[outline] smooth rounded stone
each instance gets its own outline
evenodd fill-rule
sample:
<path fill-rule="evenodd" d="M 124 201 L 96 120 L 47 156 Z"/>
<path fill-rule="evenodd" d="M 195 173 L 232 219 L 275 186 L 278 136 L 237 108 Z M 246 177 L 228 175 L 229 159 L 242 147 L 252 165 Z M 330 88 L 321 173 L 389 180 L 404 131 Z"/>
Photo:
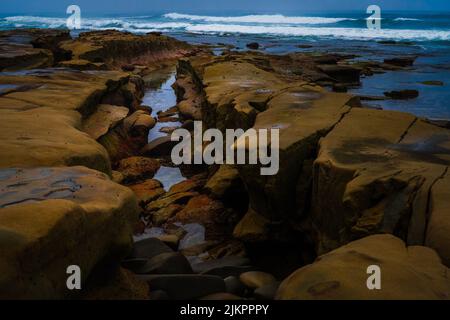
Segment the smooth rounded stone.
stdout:
<path fill-rule="evenodd" d="M 234 276 L 229 276 L 224 279 L 226 290 L 226 292 L 233 294 L 239 295 L 243 295 L 245 293 L 246 289 L 242 282 L 240 281 L 238 277 Z"/>
<path fill-rule="evenodd" d="M 151 141 L 151 142 L 141 149 L 141 154 L 147 156 L 157 157 L 169 155 L 171 154 L 172 148 L 179 142 L 173 141 L 171 140 L 171 136 L 167 135 L 169 136 L 165 136 L 157 138 Z"/>
<path fill-rule="evenodd" d="M 450 296 L 450 280 L 447 276 L 450 270 L 442 264 L 439 257 L 433 249 L 421 246 L 406 246 L 402 240 L 391 235 L 384 234 L 371 236 L 355 241 L 319 257 L 315 262 L 297 270 L 282 282 L 277 292 L 276 299 L 283 300 L 366 300 L 370 299 L 379 300 L 448 300 Z M 367 274 L 368 267 L 374 265 L 379 266 L 381 273 L 381 290 L 368 290 L 367 285 L 370 275 L 377 275 L 373 273 Z"/>
<path fill-rule="evenodd" d="M 160 164 L 158 160 L 153 159 L 145 157 L 130 157 L 120 161 L 117 170 L 123 174 L 124 178 L 123 182 L 126 184 L 131 184 L 129 183 L 140 181 L 151 178 L 155 175 L 160 166 Z"/>
<path fill-rule="evenodd" d="M 0 298 L 16 299 L 60 299 L 70 295 L 66 286 L 67 275 L 64 270 L 75 262 L 82 269 L 82 285 L 96 265 L 107 257 L 121 260 L 132 247 L 132 224 L 138 220 L 139 210 L 135 196 L 130 190 L 111 181 L 107 175 L 84 167 L 53 167 L 55 168 L 12 169 L 0 169 L 0 189 L 2 193 L 0 201 Z"/>
<path fill-rule="evenodd" d="M 223 293 L 217 293 L 205 296 L 199 299 L 199 300 L 203 300 L 222 301 L 228 301 L 239 300 L 243 300 L 243 298 L 233 294 L 225 292 L 221 292 Z"/>
<path fill-rule="evenodd" d="M 127 132 L 132 136 L 136 136 L 147 135 L 149 130 L 155 126 L 156 120 L 147 112 L 143 110 L 138 110 L 123 120 L 123 126 L 126 132 Z"/>
<path fill-rule="evenodd" d="M 219 259 L 213 260 L 209 260 L 192 266 L 194 272 L 199 273 L 205 273 L 213 271 L 217 269 L 221 269 L 225 267 L 236 267 L 247 266 L 250 262 L 249 258 L 241 257 L 227 257 Z"/>
<path fill-rule="evenodd" d="M 152 223 L 156 226 L 160 226 L 166 222 L 171 218 L 176 215 L 177 212 L 182 210 L 183 206 L 182 205 L 174 204 L 170 204 L 166 207 L 164 207 L 152 213 L 151 220 L 152 218 Z"/>
<path fill-rule="evenodd" d="M 179 274 L 177 275 L 138 275 L 137 277 L 143 281 L 147 281 L 152 291 L 153 290 L 162 290 L 166 292 L 172 300 L 184 300 L 195 299 L 216 293 L 225 292 L 225 284 L 223 279 L 217 276 L 188 274 Z"/>
<path fill-rule="evenodd" d="M 395 100 L 403 100 L 414 99 L 418 97 L 419 95 L 419 91 L 415 90 L 401 90 L 397 91 L 393 91 L 385 92 L 384 93 L 385 96 Z"/>
<path fill-rule="evenodd" d="M 122 183 L 124 179 L 124 178 L 123 174 L 118 171 L 113 170 L 111 176 L 112 181 L 116 182 L 114 183 L 122 184 Z"/>
<path fill-rule="evenodd" d="M 138 258 L 136 259 L 126 259 L 121 262 L 121 266 L 126 269 L 130 270 L 136 273 L 135 270 L 139 270 L 141 268 L 147 263 L 148 259 L 144 259 Z"/>
<path fill-rule="evenodd" d="M 154 201 L 149 203 L 146 207 L 146 210 L 150 212 L 157 211 L 163 208 L 165 208 L 171 205 L 172 204 L 183 204 L 187 203 L 189 199 L 193 197 L 198 195 L 198 193 L 196 192 L 180 192 L 182 193 L 178 193 L 171 195 L 165 195 Z"/>
<path fill-rule="evenodd" d="M 253 293 L 253 296 L 258 300 L 273 300 L 275 297 L 280 284 L 279 282 L 273 282 L 273 283 L 265 285 L 256 289 Z"/>
<path fill-rule="evenodd" d="M 165 244 L 160 240 L 156 238 L 150 238 L 135 242 L 131 256 L 133 258 L 146 259 L 150 259 L 160 254 L 165 253 L 171 253 L 174 251 L 170 247 Z"/>
<path fill-rule="evenodd" d="M 166 193 L 161 183 L 157 180 L 153 179 L 148 179 L 141 183 L 127 186 L 133 190 L 137 197 L 140 204 L 144 206 L 150 202 L 155 200 Z"/>
<path fill-rule="evenodd" d="M 129 109 L 125 107 L 110 105 L 103 104 L 98 106 L 96 111 L 85 120 L 84 119 L 82 130 L 88 134 L 94 139 L 96 140 L 107 133 L 111 129 L 115 127 L 118 123 L 128 115 Z"/>
<path fill-rule="evenodd" d="M 212 197 L 217 198 L 222 198 L 230 188 L 234 188 L 241 183 L 238 170 L 230 165 L 221 165 L 217 172 L 209 179 L 204 188 L 210 193 Z"/>
<path fill-rule="evenodd" d="M 276 283 L 276 278 L 272 275 L 271 274 L 259 271 L 252 271 L 241 274 L 239 278 L 242 283 L 249 288 L 254 289 L 255 289 L 268 285 Z"/>
<path fill-rule="evenodd" d="M 206 181 L 206 178 L 202 175 L 197 175 L 189 179 L 184 180 L 170 187 L 169 192 L 168 190 L 168 195 L 171 195 L 177 193 L 184 192 L 199 191 L 204 185 Z"/>
<path fill-rule="evenodd" d="M 160 300 L 165 301 L 170 300 L 170 298 L 166 291 L 160 290 L 153 290 L 155 291 L 150 291 L 150 300 Z"/>
<path fill-rule="evenodd" d="M 174 131 L 180 127 L 174 126 L 170 126 L 168 127 L 162 127 L 159 131 L 163 133 L 170 134 Z"/>
<path fill-rule="evenodd" d="M 136 274 L 187 274 L 192 273 L 192 269 L 188 261 L 185 256 L 180 253 L 174 252 L 168 253 L 162 253 L 157 255 L 150 259 L 143 265 L 133 270 Z"/>
<path fill-rule="evenodd" d="M 156 237 L 172 249 L 176 251 L 178 248 L 179 243 L 180 241 L 180 237 L 176 234 L 166 234 Z"/>
<path fill-rule="evenodd" d="M 178 114 L 178 110 L 176 106 L 175 106 L 163 111 L 158 111 L 157 114 L 158 118 L 161 118 L 175 116 Z"/>
<path fill-rule="evenodd" d="M 251 242 L 263 241 L 267 239 L 268 235 L 268 226 L 270 221 L 265 217 L 255 212 L 254 210 L 250 209 L 239 222 L 235 227 L 233 231 L 233 236 L 237 239 L 244 241 Z"/>

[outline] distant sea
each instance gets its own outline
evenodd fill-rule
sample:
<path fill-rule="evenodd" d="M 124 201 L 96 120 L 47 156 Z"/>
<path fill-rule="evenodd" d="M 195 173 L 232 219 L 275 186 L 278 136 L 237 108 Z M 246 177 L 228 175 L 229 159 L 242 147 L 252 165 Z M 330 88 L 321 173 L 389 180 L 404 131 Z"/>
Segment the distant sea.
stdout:
<path fill-rule="evenodd" d="M 266 53 L 281 54 L 295 51 L 310 52 L 332 52 L 358 55 L 360 60 L 382 60 L 389 57 L 408 55 L 418 55 L 413 71 L 390 72 L 365 78 L 361 87 L 351 89 L 355 93 L 377 95 L 383 95 L 384 91 L 403 89 L 417 89 L 421 93 L 418 99 L 404 101 L 381 101 L 371 102 L 375 106 L 387 109 L 406 111 L 421 116 L 437 119 L 450 119 L 450 13 L 382 12 L 381 30 L 371 30 L 367 28 L 366 19 L 369 15 L 364 12 L 356 13 L 342 13 L 307 15 L 301 14 L 283 15 L 279 14 L 265 15 L 248 14 L 215 16 L 186 14 L 173 12 L 158 15 L 93 17 L 84 16 L 82 11 L 82 31 L 112 29 L 141 33 L 160 31 L 191 43 L 232 44 L 241 50 L 245 50 L 245 44 L 251 41 L 258 41 Z M 48 16 L 0 15 L 0 30 L 31 27 L 38 28 L 65 28 L 67 16 L 54 17 Z M 421 83 L 429 80 L 442 81 L 444 86 L 428 86 Z M 299 44 L 313 46 L 310 48 L 297 48 Z M 385 43 L 389 39 L 398 43 Z"/>

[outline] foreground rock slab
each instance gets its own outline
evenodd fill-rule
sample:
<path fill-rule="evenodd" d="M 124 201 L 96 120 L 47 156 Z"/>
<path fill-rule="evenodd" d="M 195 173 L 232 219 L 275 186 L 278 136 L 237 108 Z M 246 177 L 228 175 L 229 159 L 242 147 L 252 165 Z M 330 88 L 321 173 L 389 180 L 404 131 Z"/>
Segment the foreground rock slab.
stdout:
<path fill-rule="evenodd" d="M 441 264 L 439 257 L 432 249 L 420 246 L 412 246 L 406 247 L 403 241 L 391 235 L 375 235 L 351 243 L 318 258 L 316 262 L 300 269 L 283 281 L 277 293 L 277 299 L 309 300 L 330 299 L 423 299 L 449 300 L 450 296 L 450 286 L 449 269 Z M 381 270 L 381 290 L 368 290 L 366 283 L 368 278 L 367 269 L 369 265 L 378 265 Z"/>
<path fill-rule="evenodd" d="M 97 263 L 109 259 L 116 259 L 125 255 L 132 245 L 132 223 L 137 220 L 138 212 L 137 200 L 130 190 L 111 181 L 105 174 L 82 167 L 67 168 L 6 169 L 0 170 L 0 238 L 0 298 L 34 298 L 45 299 L 66 297 L 73 293 L 66 288 L 66 268 L 71 265 L 77 265 L 81 268 L 83 282 Z"/>

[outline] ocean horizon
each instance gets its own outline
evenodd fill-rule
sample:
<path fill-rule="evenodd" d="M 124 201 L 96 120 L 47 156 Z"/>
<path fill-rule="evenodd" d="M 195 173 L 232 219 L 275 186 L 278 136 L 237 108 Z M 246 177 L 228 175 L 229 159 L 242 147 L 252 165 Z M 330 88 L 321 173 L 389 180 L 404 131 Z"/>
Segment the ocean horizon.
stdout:
<path fill-rule="evenodd" d="M 248 13 L 194 14 L 173 11 L 169 12 L 133 15 L 91 15 L 81 12 L 81 29 L 71 32 L 75 37 L 81 32 L 96 30 L 115 30 L 143 34 L 150 32 L 160 32 L 192 44 L 225 45 L 239 51 L 248 50 L 246 46 L 249 42 L 259 42 L 261 51 L 271 54 L 288 54 L 292 52 L 304 52 L 315 53 L 332 52 L 355 56 L 354 61 L 382 61 L 386 58 L 411 55 L 417 57 L 413 70 L 406 72 L 390 72 L 362 78 L 361 87 L 350 88 L 350 92 L 360 95 L 384 96 L 384 91 L 410 89 L 419 90 L 420 96 L 416 99 L 404 101 L 389 100 L 368 102 L 372 107 L 409 112 L 419 116 L 435 119 L 450 119 L 450 107 L 447 103 L 450 99 L 450 13 L 441 12 L 381 11 L 381 30 L 367 28 L 367 19 L 370 15 L 364 11 L 355 12 L 328 12 L 302 14 L 297 12 L 285 15 L 279 13 L 265 14 Z M 0 18 L 0 30 L 7 30 L 25 28 L 50 28 L 65 29 L 68 15 L 44 15 L 2 14 Z M 432 86 L 422 85 L 427 81 L 441 81 L 443 86 Z M 221 54 L 223 47 L 214 50 L 216 54 Z"/>
<path fill-rule="evenodd" d="M 84 15 L 82 11 L 81 30 L 98 30 L 113 29 L 137 33 L 156 32 L 182 32 L 198 34 L 241 34 L 290 36 L 295 37 L 305 37 L 313 39 L 334 38 L 356 40 L 379 39 L 426 41 L 450 41 L 450 13 L 442 13 L 430 12 L 426 13 L 412 12 L 383 12 L 381 20 L 381 30 L 368 29 L 366 19 L 370 16 L 364 12 L 338 12 L 318 14 L 289 15 L 277 14 L 254 14 L 210 15 L 190 14 L 175 12 L 170 12 L 159 14 L 146 14 L 133 16 L 119 15 L 95 16 Z M 10 15 L 2 14 L 0 18 L 0 29 L 29 28 L 65 28 L 68 15 Z"/>

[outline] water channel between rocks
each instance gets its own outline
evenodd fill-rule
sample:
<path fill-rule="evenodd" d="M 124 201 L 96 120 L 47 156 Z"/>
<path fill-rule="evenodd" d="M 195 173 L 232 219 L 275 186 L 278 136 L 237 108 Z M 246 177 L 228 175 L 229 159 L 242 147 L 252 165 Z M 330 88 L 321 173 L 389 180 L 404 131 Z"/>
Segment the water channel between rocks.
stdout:
<path fill-rule="evenodd" d="M 177 105 L 177 98 L 174 90 L 172 86 L 176 80 L 176 72 L 172 69 L 168 70 L 162 70 L 151 75 L 145 78 L 148 88 L 143 98 L 142 104 L 152 108 L 152 112 L 151 114 L 157 121 L 156 125 L 150 130 L 148 138 L 149 143 L 158 138 L 166 136 L 168 134 L 160 131 L 162 128 L 169 127 L 181 127 L 181 122 L 177 121 L 161 122 L 157 113 L 166 111 Z M 161 166 L 154 178 L 162 183 L 165 190 L 168 191 L 170 187 L 184 180 L 185 180 L 179 168 L 175 167 L 171 167 Z"/>
<path fill-rule="evenodd" d="M 151 74 L 144 78 L 148 88 L 143 98 L 142 104 L 152 108 L 152 115 L 157 121 L 156 125 L 150 130 L 148 138 L 149 143 L 156 139 L 167 135 L 168 134 L 160 131 L 163 127 L 179 127 L 183 124 L 178 121 L 159 121 L 158 112 L 164 112 L 177 105 L 177 98 L 174 90 L 172 86 L 176 80 L 176 71 L 173 69 L 164 69 Z M 197 223 L 183 224 L 177 222 L 178 227 L 182 228 L 186 233 L 184 237 L 180 240 L 179 248 L 182 249 L 204 243 L 205 239 L 205 230 L 203 226 Z M 186 180 L 178 167 L 161 166 L 154 178 L 162 183 L 166 192 L 174 185 Z M 133 240 L 137 241 L 153 237 L 158 237 L 165 234 L 164 229 L 157 227 L 147 228 L 141 235 L 135 235 Z M 193 261 L 197 261 L 199 257 L 187 257 Z"/>

